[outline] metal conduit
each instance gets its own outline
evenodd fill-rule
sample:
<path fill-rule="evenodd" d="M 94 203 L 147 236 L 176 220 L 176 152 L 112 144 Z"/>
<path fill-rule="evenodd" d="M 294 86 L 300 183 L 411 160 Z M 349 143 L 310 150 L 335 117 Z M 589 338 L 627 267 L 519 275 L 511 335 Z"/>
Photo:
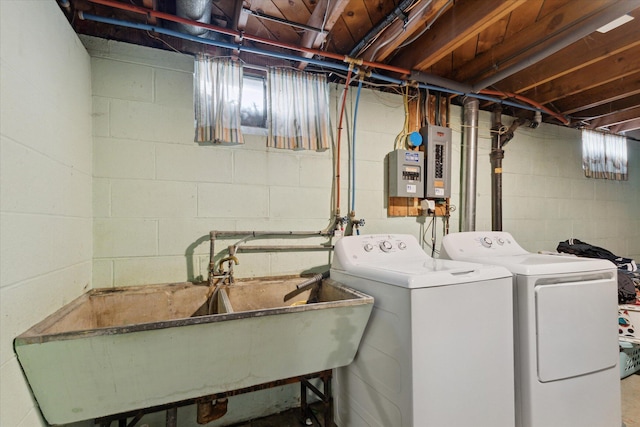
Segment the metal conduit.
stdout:
<path fill-rule="evenodd" d="M 461 168 L 461 212 L 460 225 L 461 231 L 475 231 L 476 215 L 476 195 L 477 173 L 478 135 L 479 100 L 475 98 L 465 97 L 463 101 L 464 102 L 463 137 L 463 144 Z"/>

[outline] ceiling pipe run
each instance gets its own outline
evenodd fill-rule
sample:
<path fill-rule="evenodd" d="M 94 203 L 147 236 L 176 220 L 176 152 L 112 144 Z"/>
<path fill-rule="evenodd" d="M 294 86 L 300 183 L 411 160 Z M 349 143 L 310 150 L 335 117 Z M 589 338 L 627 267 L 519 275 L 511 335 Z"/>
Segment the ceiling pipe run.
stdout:
<path fill-rule="evenodd" d="M 349 71 L 349 66 L 345 63 L 352 63 L 358 66 L 384 70 L 393 72 L 403 75 L 412 75 L 412 70 L 375 62 L 361 60 L 347 56 L 272 40 L 217 26 L 187 19 L 171 14 L 113 0 L 89 0 L 90 2 L 107 6 L 173 22 L 205 28 L 220 34 L 236 37 L 240 42 L 244 39 L 268 45 L 310 54 L 341 61 L 346 64 L 331 63 L 325 60 L 319 60 L 271 51 L 194 36 L 156 26 L 139 23 L 133 23 L 117 19 L 78 12 L 79 18 L 115 25 L 155 32 L 213 46 L 300 62 L 305 62 L 342 71 Z M 479 93 L 463 90 L 450 89 L 451 85 L 462 89 L 467 87 L 459 83 L 440 78 L 443 85 L 433 86 L 424 83 L 418 86 L 425 89 L 435 90 L 456 95 L 463 95 L 527 110 L 544 112 L 556 118 L 566 125 L 570 121 L 563 116 L 525 97 L 513 94 L 507 94 L 500 92 L 483 90 Z M 407 81 L 375 73 L 370 73 L 371 77 L 379 80 L 402 85 Z M 492 94 L 512 97 L 528 104 L 526 105 L 488 96 Z M 420 76 L 426 79 L 426 74 L 418 72 L 416 80 L 420 82 Z"/>

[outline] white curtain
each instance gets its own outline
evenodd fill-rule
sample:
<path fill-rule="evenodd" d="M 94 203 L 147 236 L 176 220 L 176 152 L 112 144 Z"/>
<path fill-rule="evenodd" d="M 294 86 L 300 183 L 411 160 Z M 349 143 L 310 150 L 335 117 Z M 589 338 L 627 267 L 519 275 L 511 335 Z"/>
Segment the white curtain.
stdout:
<path fill-rule="evenodd" d="M 628 165 L 627 158 L 627 142 L 625 137 L 616 135 L 586 130 L 582 130 L 582 156 L 583 168 L 586 177 L 616 180 L 627 180 L 628 176 L 627 169 Z"/>
<path fill-rule="evenodd" d="M 271 147 L 293 149 L 325 150 L 329 148 L 329 90 L 325 75 L 302 72 L 286 69 L 271 68 L 268 72 L 268 134 L 267 145 Z"/>
<path fill-rule="evenodd" d="M 199 56 L 195 62 L 195 83 L 194 98 L 196 130 L 195 137 L 195 142 L 206 142 L 236 144 L 244 144 L 241 128 L 241 117 L 240 113 L 241 103 L 242 80 L 243 76 L 241 64 L 228 58 L 215 58 Z"/>

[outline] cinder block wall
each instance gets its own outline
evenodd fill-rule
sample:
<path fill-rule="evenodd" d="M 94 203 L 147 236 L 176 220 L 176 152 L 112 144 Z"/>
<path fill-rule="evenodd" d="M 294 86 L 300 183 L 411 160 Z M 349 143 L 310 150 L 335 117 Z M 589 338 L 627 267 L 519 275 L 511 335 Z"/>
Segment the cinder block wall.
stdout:
<path fill-rule="evenodd" d="M 35 405 L 13 350 L 13 338 L 26 330 L 91 287 L 92 265 L 92 148 L 91 125 L 91 76 L 89 56 L 55 2 L 48 0 L 35 1 L 3 0 L 0 4 L 0 125 L 0 391 L 0 425 L 30 427 L 45 425 Z"/>
<path fill-rule="evenodd" d="M 582 168 L 581 145 L 581 131 L 554 125 L 542 124 L 536 129 L 521 127 L 516 130 L 515 136 L 505 147 L 505 156 L 503 163 L 503 230 L 509 231 L 524 248 L 534 252 L 543 250 L 554 251 L 559 242 L 573 237 L 610 250 L 620 256 L 640 259 L 640 159 L 640 142 L 628 140 L 629 181 L 616 181 L 585 178 Z M 491 118 L 489 112 L 480 112 L 479 123 L 477 202 L 476 230 L 491 230 L 491 167 L 489 157 L 491 145 Z M 462 109 L 454 106 L 450 124 L 454 131 L 454 193 L 452 203 L 460 205 L 458 175 L 459 168 Z M 460 211 L 454 211 L 451 225 L 459 223 Z M 508 125 L 513 122 L 513 117 L 503 116 L 502 123 Z"/>

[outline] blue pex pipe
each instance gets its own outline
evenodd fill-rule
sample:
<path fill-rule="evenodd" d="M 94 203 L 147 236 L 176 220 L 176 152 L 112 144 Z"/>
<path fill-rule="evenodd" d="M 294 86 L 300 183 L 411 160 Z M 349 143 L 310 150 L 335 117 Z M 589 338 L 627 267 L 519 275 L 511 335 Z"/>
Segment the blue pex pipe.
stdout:
<path fill-rule="evenodd" d="M 253 47 L 249 47 L 221 41 L 208 39 L 164 28 L 146 24 L 136 23 L 79 12 L 79 17 L 86 20 L 121 26 L 141 30 L 150 31 L 217 47 L 246 52 L 266 56 L 300 62 L 304 62 L 340 71 L 349 72 L 349 65 L 330 62 L 283 53 L 270 51 Z M 545 111 L 528 105 L 474 93 L 465 93 L 451 89 L 419 83 L 418 87 L 425 89 L 438 91 L 463 96 L 467 96 L 531 111 L 546 113 Z M 371 77 L 385 82 L 401 85 L 405 85 L 408 81 L 390 77 L 377 73 L 371 73 Z"/>

